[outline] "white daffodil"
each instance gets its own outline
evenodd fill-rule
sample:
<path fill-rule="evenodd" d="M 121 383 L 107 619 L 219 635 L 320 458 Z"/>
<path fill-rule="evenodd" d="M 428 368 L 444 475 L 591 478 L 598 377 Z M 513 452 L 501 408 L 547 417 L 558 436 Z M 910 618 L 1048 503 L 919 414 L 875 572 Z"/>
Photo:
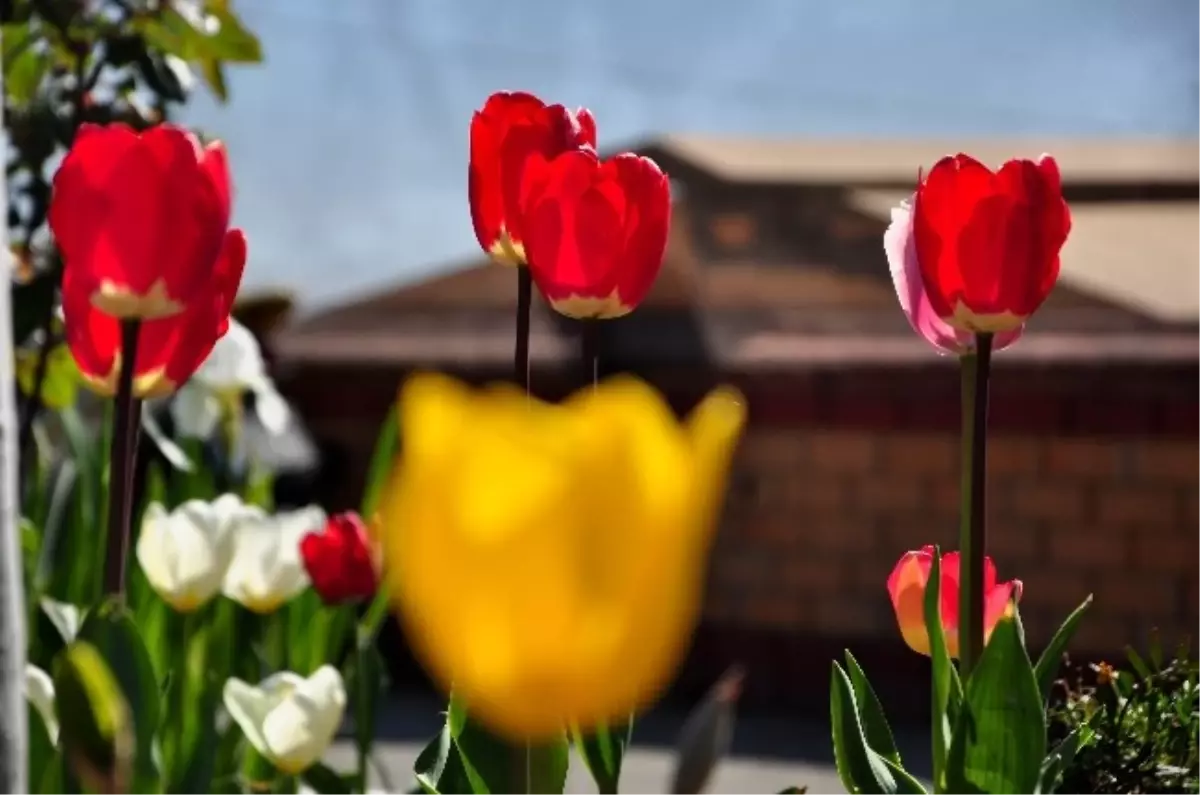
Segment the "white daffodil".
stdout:
<path fill-rule="evenodd" d="M 346 694 L 342 676 L 336 668 L 325 664 L 306 679 L 292 672 L 276 673 L 263 680 L 257 687 L 236 678 L 230 678 L 224 686 L 223 699 L 226 709 L 252 746 L 286 775 L 298 774 L 320 759 L 332 742 L 341 723 L 346 703 Z"/>
<path fill-rule="evenodd" d="M 261 509 L 246 505 L 235 494 L 226 494 L 212 502 L 191 499 L 168 513 L 159 502 L 146 507 L 136 548 L 136 556 L 152 588 L 177 612 L 190 612 L 202 606 L 220 591 L 234 548 L 231 535 L 232 528 L 242 520 L 251 521 L 265 516 Z"/>
<path fill-rule="evenodd" d="M 286 429 L 290 416 L 290 410 L 267 373 L 259 342 L 246 327 L 231 318 L 228 330 L 217 342 L 208 357 L 184 386 L 179 389 L 171 403 L 172 418 L 179 436 L 207 439 L 211 437 L 225 412 L 239 410 L 243 394 L 251 391 L 255 396 L 255 410 L 261 424 L 271 434 L 280 434 Z"/>
<path fill-rule="evenodd" d="M 300 510 L 269 515 L 261 514 L 241 516 L 233 523 L 231 535 L 234 547 L 233 557 L 224 576 L 223 593 L 252 611 L 262 614 L 272 613 L 307 587 L 309 580 L 300 552 L 300 541 L 307 533 L 320 530 L 326 524 L 326 514 L 320 507 L 312 506 Z"/>
<path fill-rule="evenodd" d="M 27 663 L 25 667 L 25 678 L 24 689 L 27 700 L 31 703 L 42 718 L 49 737 L 52 743 L 57 744 L 59 725 L 56 713 L 56 693 L 52 679 L 45 671 L 31 664 Z"/>

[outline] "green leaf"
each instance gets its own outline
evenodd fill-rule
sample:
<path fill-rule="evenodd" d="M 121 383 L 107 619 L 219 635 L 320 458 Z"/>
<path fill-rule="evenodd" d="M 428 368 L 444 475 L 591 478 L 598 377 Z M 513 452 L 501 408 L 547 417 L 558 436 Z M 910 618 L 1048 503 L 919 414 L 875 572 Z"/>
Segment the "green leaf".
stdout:
<path fill-rule="evenodd" d="M 1015 606 L 1011 615 L 1002 617 L 997 623 L 975 669 L 965 685 L 965 697 L 947 758 L 946 788 L 954 792 L 1014 793 L 1032 792 L 1038 783 L 1047 745 L 1047 729 L 1043 703 L 1037 680 L 1024 645 L 1024 634 Z"/>
<path fill-rule="evenodd" d="M 863 725 L 868 746 L 874 751 L 892 763 L 902 768 L 903 764 L 884 711 L 878 698 L 858 663 L 850 651 L 845 650 L 846 669 L 852 684 L 856 703 L 859 710 L 859 717 Z"/>
<path fill-rule="evenodd" d="M 569 760 L 569 745 L 565 732 L 554 741 L 535 744 L 514 744 L 496 736 L 471 719 L 452 696 L 447 722 L 467 776 L 474 793 L 562 793 L 565 784 Z"/>
<path fill-rule="evenodd" d="M 115 600 L 111 600 L 90 612 L 79 632 L 79 639 L 94 646 L 111 669 L 130 708 L 135 738 L 135 785 L 141 792 L 148 783 L 159 779 L 153 758 L 155 733 L 160 722 L 160 691 L 150 656 L 134 622 L 127 609 Z"/>
<path fill-rule="evenodd" d="M 360 515 L 369 523 L 378 509 L 380 499 L 390 477 L 396 453 L 400 443 L 399 434 L 398 413 L 394 403 L 389 409 L 377 437 L 366 479 L 366 484 L 360 508 Z"/>
<path fill-rule="evenodd" d="M 600 794 L 617 793 L 623 757 L 631 741 L 633 722 L 632 715 L 628 720 L 612 725 L 601 724 L 584 736 L 575 728 L 572 733 L 575 747 L 588 768 Z"/>
<path fill-rule="evenodd" d="M 790 786 L 779 791 L 778 795 L 805 795 L 808 791 L 807 786 L 797 787 L 799 786 Z"/>
<path fill-rule="evenodd" d="M 234 12 L 227 7 L 223 8 L 210 6 L 209 13 L 216 19 L 219 26 L 213 34 L 205 36 L 207 54 L 216 60 L 232 63 L 260 63 L 263 59 L 262 49 L 259 39 L 247 29 Z"/>
<path fill-rule="evenodd" d="M 355 702 L 355 741 L 358 754 L 358 773 L 362 790 L 366 792 L 367 767 L 375 732 L 377 706 L 381 696 L 385 664 L 371 637 L 359 637 L 356 643 L 353 685 Z"/>
<path fill-rule="evenodd" d="M 176 470 L 190 473 L 193 469 L 193 465 L 185 452 L 171 439 L 162 430 L 149 405 L 144 403 L 142 407 L 141 425 L 143 429 L 159 451 L 171 466 Z"/>
<path fill-rule="evenodd" d="M 1079 750 L 1090 742 L 1093 732 L 1087 725 L 1074 728 L 1043 761 L 1040 770 L 1038 785 L 1034 791 L 1035 795 L 1055 792 L 1061 781 L 1063 771 L 1070 766 Z"/>
<path fill-rule="evenodd" d="M 1048 698 L 1059 669 L 1063 654 L 1084 615 L 1091 606 L 1093 599 L 1092 595 L 1088 595 L 1084 601 L 1064 620 L 1037 661 L 1035 673 L 1043 700 Z"/>
<path fill-rule="evenodd" d="M 48 728 L 40 713 L 31 703 L 27 701 L 28 750 L 27 755 L 27 779 L 31 786 L 35 786 L 45 778 L 48 769 L 52 766 L 57 766 L 57 754 L 55 745 L 51 740 Z"/>
<path fill-rule="evenodd" d="M 318 763 L 311 766 L 302 773 L 301 777 L 306 784 L 318 793 L 333 795 L 350 794 L 353 790 L 346 778 L 323 764 Z"/>
<path fill-rule="evenodd" d="M 669 791 L 673 793 L 698 793 L 704 790 L 714 770 L 728 752 L 732 739 L 737 699 L 740 695 L 743 673 L 740 667 L 734 666 L 723 675 L 689 716 L 681 732 L 677 747 L 676 763 Z"/>
<path fill-rule="evenodd" d="M 943 788 L 946 759 L 962 697 L 962 687 L 957 670 L 948 652 L 941 617 L 941 599 L 940 590 L 941 576 L 941 549 L 935 548 L 928 580 L 924 596 L 924 620 L 929 639 L 932 670 L 932 764 L 935 787 L 940 792 Z"/>
<path fill-rule="evenodd" d="M 458 750 L 454 743 L 449 719 L 443 728 L 420 753 L 414 765 L 414 775 L 421 790 L 432 795 L 469 795 L 474 791 Z"/>
<path fill-rule="evenodd" d="M 118 679 L 99 651 L 88 642 L 78 641 L 65 650 L 56 661 L 53 679 L 56 693 L 56 710 L 60 725 L 60 742 L 73 771 L 94 792 L 127 792 L 136 751 L 131 710 Z"/>
<path fill-rule="evenodd" d="M 834 754 L 839 777 L 849 793 L 893 793 L 897 791 L 896 781 L 881 757 L 871 753 L 868 747 L 859 718 L 852 684 L 840 665 L 835 660 L 831 677 L 831 719 Z"/>

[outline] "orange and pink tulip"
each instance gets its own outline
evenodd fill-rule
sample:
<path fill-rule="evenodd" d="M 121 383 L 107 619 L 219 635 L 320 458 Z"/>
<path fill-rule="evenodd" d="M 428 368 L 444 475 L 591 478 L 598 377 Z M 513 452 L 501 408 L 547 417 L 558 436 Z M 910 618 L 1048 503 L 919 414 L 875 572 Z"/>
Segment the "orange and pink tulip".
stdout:
<path fill-rule="evenodd" d="M 924 620 L 924 598 L 936 548 L 929 544 L 920 550 L 906 552 L 897 563 L 888 580 L 888 589 L 901 633 L 906 643 L 917 652 L 929 656 L 930 644 Z M 959 604 L 960 556 L 958 552 L 949 552 L 942 556 L 940 568 L 940 588 L 941 616 L 948 651 L 951 657 L 957 658 L 959 654 Z M 995 566 L 990 558 L 985 558 L 983 590 L 984 596 L 984 623 L 985 643 L 998 621 L 1010 608 L 1011 604 L 1020 599 L 1023 585 L 1019 579 L 998 583 Z"/>

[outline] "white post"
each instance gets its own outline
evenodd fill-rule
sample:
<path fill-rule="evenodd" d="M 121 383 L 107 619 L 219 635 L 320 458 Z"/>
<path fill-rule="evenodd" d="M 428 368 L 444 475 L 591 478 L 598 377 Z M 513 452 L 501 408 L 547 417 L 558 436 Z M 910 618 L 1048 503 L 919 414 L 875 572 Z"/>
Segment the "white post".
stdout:
<path fill-rule="evenodd" d="M 18 430 L 12 325 L 13 258 L 7 253 L 6 225 L 0 228 L 1 261 L 0 272 L 4 277 L 0 284 L 0 792 L 28 792 L 27 775 L 27 710 L 24 698 L 24 675 L 26 648 L 22 554 L 19 532 L 20 507 L 18 493 Z M 4 174 L 0 171 L 0 210 L 7 211 L 7 190 Z M 0 74 L 0 92 L 3 92 L 3 78 Z"/>

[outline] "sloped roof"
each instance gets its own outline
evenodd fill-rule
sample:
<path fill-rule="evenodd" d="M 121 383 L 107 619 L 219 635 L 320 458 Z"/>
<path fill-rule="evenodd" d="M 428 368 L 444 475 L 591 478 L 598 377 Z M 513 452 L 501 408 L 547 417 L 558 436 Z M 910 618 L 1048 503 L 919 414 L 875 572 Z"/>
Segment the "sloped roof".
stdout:
<path fill-rule="evenodd" d="M 1004 139 L 1000 140 L 899 140 L 747 139 L 671 134 L 648 144 L 727 181 L 779 184 L 914 184 L 919 170 L 927 169 L 945 155 L 963 151 L 993 167 L 1015 157 L 1035 157 L 1047 152 L 1053 153 L 1068 184 L 1188 184 L 1200 181 L 1200 147 L 1195 139 L 1099 140 Z"/>

